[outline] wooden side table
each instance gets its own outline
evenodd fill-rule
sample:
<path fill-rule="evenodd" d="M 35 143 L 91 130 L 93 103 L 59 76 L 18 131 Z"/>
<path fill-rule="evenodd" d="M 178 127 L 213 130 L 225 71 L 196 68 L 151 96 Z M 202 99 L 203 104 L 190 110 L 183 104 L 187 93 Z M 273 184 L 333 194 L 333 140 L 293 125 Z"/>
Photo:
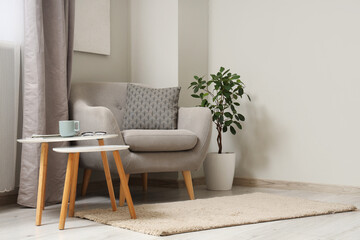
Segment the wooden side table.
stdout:
<path fill-rule="evenodd" d="M 40 167 L 39 172 L 38 191 L 37 196 L 36 219 L 36 225 L 39 226 L 41 225 L 42 214 L 45 204 L 44 205 L 45 199 L 46 178 L 47 172 L 48 150 L 48 144 L 52 142 L 61 142 L 78 141 L 93 140 L 97 140 L 100 146 L 104 145 L 104 139 L 110 138 L 114 138 L 118 136 L 117 134 L 106 134 L 104 135 L 85 136 L 63 137 L 40 137 L 32 138 L 18 139 L 17 141 L 21 143 L 41 143 Z M 107 162 L 107 158 L 106 154 L 101 154 L 104 167 L 107 166 L 108 171 L 110 172 Z M 107 181 L 108 187 L 111 186 L 112 190 L 112 181 Z M 112 205 L 116 205 L 115 198 L 111 199 Z M 110 190 L 109 188 L 109 192 L 111 195 Z"/>
<path fill-rule="evenodd" d="M 69 154 L 65 181 L 62 202 L 59 224 L 59 229 L 62 230 L 64 229 L 67 212 L 69 196 L 70 195 L 69 213 L 69 217 L 73 217 L 75 204 L 76 192 L 79 158 L 79 154 L 85 152 L 101 152 L 101 155 L 106 155 L 106 151 L 112 151 L 117 168 L 118 173 L 121 181 L 121 187 L 125 196 L 126 200 L 128 204 L 129 211 L 132 219 L 136 219 L 136 215 L 131 196 L 128 185 L 128 183 L 120 157 L 119 150 L 124 150 L 129 148 L 129 146 L 123 145 L 108 145 L 104 146 L 91 146 L 73 147 L 53 148 L 53 151 L 61 153 L 67 153 Z M 115 199 L 112 184 L 108 185 L 110 198 L 112 199 L 112 207 L 113 211 L 116 211 L 116 204 L 114 204 Z M 111 182 L 111 178 L 109 170 L 108 163 L 103 162 L 107 183 Z"/>

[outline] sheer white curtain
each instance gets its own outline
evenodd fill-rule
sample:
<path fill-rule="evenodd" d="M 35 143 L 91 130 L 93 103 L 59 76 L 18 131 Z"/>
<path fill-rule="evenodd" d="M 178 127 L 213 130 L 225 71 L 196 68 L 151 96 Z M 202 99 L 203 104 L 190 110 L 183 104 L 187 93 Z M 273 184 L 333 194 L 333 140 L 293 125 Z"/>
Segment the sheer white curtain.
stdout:
<path fill-rule="evenodd" d="M 16 160 L 16 147 L 18 111 L 19 88 L 20 66 L 20 47 L 17 43 L 0 42 L 0 117 L 0 184 L 0 192 L 7 192 L 12 190 L 15 188 Z"/>
<path fill-rule="evenodd" d="M 24 0 L 0 0 L 0 193 L 10 191 L 16 188 L 17 180 L 18 179 L 16 167 L 18 167 L 20 158 L 16 154 L 16 145 L 18 117 L 18 113 L 19 91 L 19 85 L 21 66 L 20 48 L 23 44 L 24 24 Z"/>

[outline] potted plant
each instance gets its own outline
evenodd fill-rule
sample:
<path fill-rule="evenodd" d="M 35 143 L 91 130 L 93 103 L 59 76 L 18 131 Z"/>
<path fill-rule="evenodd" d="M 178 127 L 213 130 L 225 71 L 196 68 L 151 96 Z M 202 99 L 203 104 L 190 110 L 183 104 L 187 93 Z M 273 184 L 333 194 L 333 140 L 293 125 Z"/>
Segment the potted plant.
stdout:
<path fill-rule="evenodd" d="M 202 77 L 194 76 L 195 81 L 190 84 L 189 88 L 193 88 L 194 94 L 190 95 L 195 98 L 199 98 L 201 101 L 200 107 L 207 107 L 211 110 L 212 116 L 212 120 L 215 124 L 217 132 L 217 137 L 218 153 L 208 153 L 208 154 L 204 163 L 204 169 L 206 180 L 207 188 L 211 190 L 231 190 L 235 171 L 235 163 L 236 157 L 235 153 L 223 152 L 223 134 L 229 130 L 234 136 L 237 133 L 236 128 L 242 129 L 241 122 L 245 120 L 245 118 L 242 114 L 238 112 L 237 107 L 240 106 L 240 101 L 245 94 L 251 102 L 249 95 L 244 92 L 245 85 L 240 79 L 240 75 L 231 73 L 229 69 L 225 70 L 222 66 L 216 74 L 210 74 L 211 78 L 210 80 L 206 80 Z"/>

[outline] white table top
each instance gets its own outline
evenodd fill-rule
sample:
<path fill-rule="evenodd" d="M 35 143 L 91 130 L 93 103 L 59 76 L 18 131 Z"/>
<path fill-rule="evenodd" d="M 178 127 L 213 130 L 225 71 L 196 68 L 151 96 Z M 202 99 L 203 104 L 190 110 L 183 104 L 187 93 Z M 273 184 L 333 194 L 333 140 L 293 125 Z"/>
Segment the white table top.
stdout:
<path fill-rule="evenodd" d="M 129 148 L 129 146 L 125 145 L 106 145 L 102 146 L 81 146 L 67 147 L 53 148 L 53 151 L 61 153 L 72 153 L 91 152 L 112 151 L 120 150 L 124 150 Z"/>
<path fill-rule="evenodd" d="M 53 142 L 62 142 L 75 141 L 94 140 L 112 138 L 114 138 L 118 136 L 118 134 L 106 134 L 104 135 L 84 136 L 64 137 L 40 137 L 32 138 L 18 139 L 17 141 L 21 143 L 34 143 Z"/>

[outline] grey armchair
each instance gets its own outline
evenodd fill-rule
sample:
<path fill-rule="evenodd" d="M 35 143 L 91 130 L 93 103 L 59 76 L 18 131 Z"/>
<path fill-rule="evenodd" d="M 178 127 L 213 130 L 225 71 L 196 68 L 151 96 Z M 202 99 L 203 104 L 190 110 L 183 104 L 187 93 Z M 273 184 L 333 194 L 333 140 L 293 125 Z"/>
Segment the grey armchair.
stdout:
<path fill-rule="evenodd" d="M 105 144 L 130 145 L 130 150 L 121 151 L 121 157 L 128 179 L 131 174 L 142 173 L 145 187 L 146 189 L 147 181 L 147 173 L 152 172 L 171 172 L 182 171 L 190 199 L 194 199 L 191 175 L 190 171 L 199 169 L 206 155 L 209 144 L 211 133 L 211 114 L 209 109 L 197 107 L 185 108 L 179 108 L 178 117 L 178 129 L 174 130 L 128 130 L 122 131 L 122 120 L 125 112 L 127 83 L 122 83 L 101 82 L 97 83 L 76 83 L 72 85 L 70 101 L 70 117 L 80 121 L 81 131 L 105 131 L 109 133 L 116 133 L 119 137 L 112 139 L 105 139 Z M 85 171 L 82 190 L 82 195 L 85 195 L 91 174 L 91 170 L 102 170 L 103 166 L 100 158 L 97 154 L 91 153 L 85 153 L 80 156 L 80 167 L 85 168 Z M 116 173 L 116 167 L 113 160 L 109 160 L 110 171 Z M 80 141 L 77 145 L 87 145 L 96 143 Z M 124 200 L 120 194 L 120 205 L 123 205 Z M 110 153 L 107 158 L 112 159 L 112 155 Z"/>

